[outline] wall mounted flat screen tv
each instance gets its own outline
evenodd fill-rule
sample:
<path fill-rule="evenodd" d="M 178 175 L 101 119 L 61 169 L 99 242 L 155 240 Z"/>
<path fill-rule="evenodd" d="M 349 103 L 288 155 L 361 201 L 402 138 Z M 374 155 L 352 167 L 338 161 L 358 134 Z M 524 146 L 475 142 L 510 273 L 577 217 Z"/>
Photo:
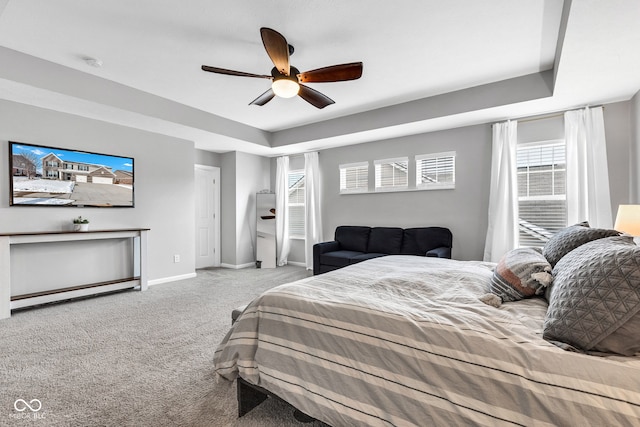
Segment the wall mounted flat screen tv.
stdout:
<path fill-rule="evenodd" d="M 72 207 L 134 207 L 134 158 L 54 147 L 29 144 L 9 141 L 10 206 L 49 206 Z"/>

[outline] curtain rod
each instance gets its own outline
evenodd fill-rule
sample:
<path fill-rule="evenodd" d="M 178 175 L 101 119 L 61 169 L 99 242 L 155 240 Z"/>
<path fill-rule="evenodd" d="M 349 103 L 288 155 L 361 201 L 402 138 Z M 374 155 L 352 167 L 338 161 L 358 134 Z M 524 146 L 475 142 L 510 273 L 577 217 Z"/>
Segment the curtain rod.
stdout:
<path fill-rule="evenodd" d="M 541 120 L 553 118 L 563 116 L 566 111 L 574 111 L 572 110 L 564 110 L 564 111 L 552 113 L 536 116 L 531 116 L 520 119 L 510 119 L 516 121 L 519 123 L 523 123 Z M 596 108 L 601 106 L 603 110 L 606 108 L 602 105 L 589 106 L 589 108 Z M 581 107 L 584 108 L 586 107 Z M 582 108 L 577 108 L 580 109 Z"/>
<path fill-rule="evenodd" d="M 516 121 L 519 123 L 523 123 L 547 119 L 564 116 L 564 112 L 559 112 L 557 113 L 549 114 L 538 116 L 534 116 L 522 119 L 511 119 Z"/>

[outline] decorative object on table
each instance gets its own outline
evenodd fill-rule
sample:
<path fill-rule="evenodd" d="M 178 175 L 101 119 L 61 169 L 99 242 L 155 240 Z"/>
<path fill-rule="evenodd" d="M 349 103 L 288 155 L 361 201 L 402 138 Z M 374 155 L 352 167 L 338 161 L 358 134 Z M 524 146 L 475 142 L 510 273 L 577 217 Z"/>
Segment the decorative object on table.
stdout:
<path fill-rule="evenodd" d="M 73 219 L 74 229 L 74 231 L 88 231 L 89 229 L 89 220 L 86 218 L 81 217 L 83 216 L 77 216 L 79 217 Z"/>

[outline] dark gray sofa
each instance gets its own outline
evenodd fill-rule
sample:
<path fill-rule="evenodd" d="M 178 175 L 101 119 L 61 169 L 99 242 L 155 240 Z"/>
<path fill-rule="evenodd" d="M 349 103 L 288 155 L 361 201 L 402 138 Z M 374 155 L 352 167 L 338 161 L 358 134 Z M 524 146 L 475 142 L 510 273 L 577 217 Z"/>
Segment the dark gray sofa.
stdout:
<path fill-rule="evenodd" d="M 340 226 L 336 228 L 334 240 L 315 244 L 313 248 L 313 269 L 314 275 L 320 274 L 369 259 L 389 255 L 411 255 L 446 258 L 451 258 L 452 234 L 449 229 L 441 227 L 422 227 L 405 229 L 397 227 Z"/>

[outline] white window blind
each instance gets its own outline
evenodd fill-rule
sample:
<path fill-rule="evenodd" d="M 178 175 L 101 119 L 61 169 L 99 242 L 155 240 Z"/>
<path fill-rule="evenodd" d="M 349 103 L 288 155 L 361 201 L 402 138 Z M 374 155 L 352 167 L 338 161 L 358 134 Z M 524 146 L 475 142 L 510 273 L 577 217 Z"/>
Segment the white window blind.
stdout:
<path fill-rule="evenodd" d="M 298 170 L 296 171 L 290 171 L 288 177 L 289 199 L 288 210 L 289 208 L 289 237 L 304 238 L 305 232 L 305 187 L 304 170 Z"/>
<path fill-rule="evenodd" d="M 415 157 L 416 163 L 416 187 L 422 189 L 450 189 L 455 188 L 455 162 L 456 152 L 446 152 L 442 153 L 419 155 Z"/>
<path fill-rule="evenodd" d="M 375 187 L 376 191 L 406 189 L 408 186 L 408 157 L 402 158 L 386 159 L 374 161 L 375 169 Z"/>
<path fill-rule="evenodd" d="M 566 163 L 565 144 L 564 140 L 558 140 L 535 143 L 520 144 L 517 151 L 518 198 L 519 208 L 519 231 L 520 246 L 542 246 L 555 233 L 566 226 L 567 217 L 566 204 Z"/>
<path fill-rule="evenodd" d="M 339 166 L 340 174 L 340 193 L 349 193 L 368 192 L 368 162 L 361 162 L 359 163 L 344 164 Z"/>

